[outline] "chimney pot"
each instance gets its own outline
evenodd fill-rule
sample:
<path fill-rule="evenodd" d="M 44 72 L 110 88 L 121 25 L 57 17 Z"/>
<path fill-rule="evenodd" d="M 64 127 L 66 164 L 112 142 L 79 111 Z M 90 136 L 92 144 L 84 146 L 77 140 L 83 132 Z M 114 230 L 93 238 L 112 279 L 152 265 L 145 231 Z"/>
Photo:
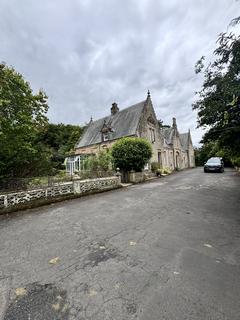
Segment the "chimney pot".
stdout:
<path fill-rule="evenodd" d="M 118 106 L 116 102 L 112 103 L 111 111 L 111 115 L 115 115 L 119 110 Z"/>
<path fill-rule="evenodd" d="M 173 125 L 172 126 L 176 128 L 177 126 L 176 122 L 176 118 L 174 116 L 173 118 Z"/>

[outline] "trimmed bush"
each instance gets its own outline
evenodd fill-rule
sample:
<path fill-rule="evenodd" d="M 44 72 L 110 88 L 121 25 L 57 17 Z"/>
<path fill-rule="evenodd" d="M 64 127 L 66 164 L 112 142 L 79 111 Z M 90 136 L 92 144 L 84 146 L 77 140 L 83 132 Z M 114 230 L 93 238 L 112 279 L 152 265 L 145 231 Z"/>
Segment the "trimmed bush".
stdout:
<path fill-rule="evenodd" d="M 142 170 L 146 164 L 150 159 L 152 155 L 152 148 L 150 143 L 143 138 L 139 138 L 127 137 L 128 138 L 123 138 L 119 140 L 113 145 L 112 150 L 112 155 L 113 161 L 115 168 L 120 168 L 121 170 L 128 171 L 134 170 L 137 171 L 142 171 Z"/>

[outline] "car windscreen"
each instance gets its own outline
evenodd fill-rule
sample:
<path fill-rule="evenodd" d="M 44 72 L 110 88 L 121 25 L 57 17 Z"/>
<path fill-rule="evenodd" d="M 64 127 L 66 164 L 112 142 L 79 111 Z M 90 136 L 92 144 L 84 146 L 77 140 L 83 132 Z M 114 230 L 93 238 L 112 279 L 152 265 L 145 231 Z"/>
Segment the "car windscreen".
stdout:
<path fill-rule="evenodd" d="M 207 162 L 207 164 L 218 164 L 216 165 L 221 164 L 220 160 L 218 159 L 209 159 Z"/>

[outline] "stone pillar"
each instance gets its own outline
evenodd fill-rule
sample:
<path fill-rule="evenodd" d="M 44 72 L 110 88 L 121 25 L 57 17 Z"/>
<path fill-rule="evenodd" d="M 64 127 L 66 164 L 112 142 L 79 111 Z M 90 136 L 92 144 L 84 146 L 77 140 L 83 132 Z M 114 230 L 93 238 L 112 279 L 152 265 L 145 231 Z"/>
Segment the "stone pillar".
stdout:
<path fill-rule="evenodd" d="M 73 180 L 73 192 L 74 194 L 78 194 L 82 193 L 81 190 L 80 186 L 81 182 L 80 180 Z"/>
<path fill-rule="evenodd" d="M 114 174 L 118 177 L 119 181 L 119 184 L 121 184 L 121 175 L 120 170 L 118 167 L 116 170 L 116 174 Z"/>
<path fill-rule="evenodd" d="M 7 208 L 8 206 L 8 202 L 7 195 L 5 195 L 4 198 L 4 207 Z"/>
<path fill-rule="evenodd" d="M 131 170 L 129 176 L 129 181 L 133 183 L 137 182 L 136 181 L 135 172 L 134 170 Z"/>

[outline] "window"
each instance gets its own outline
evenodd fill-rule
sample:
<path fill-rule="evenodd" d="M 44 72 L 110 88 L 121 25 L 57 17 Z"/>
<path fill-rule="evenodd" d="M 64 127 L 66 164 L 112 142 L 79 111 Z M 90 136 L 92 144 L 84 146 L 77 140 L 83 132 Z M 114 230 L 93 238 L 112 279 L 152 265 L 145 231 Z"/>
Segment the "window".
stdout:
<path fill-rule="evenodd" d="M 161 152 L 158 152 L 158 162 L 161 167 L 162 165 L 162 161 Z"/>
<path fill-rule="evenodd" d="M 156 130 L 152 129 L 152 142 L 155 142 L 155 131 Z"/>
<path fill-rule="evenodd" d="M 108 133 L 103 133 L 102 136 L 102 140 L 104 141 L 108 141 L 109 139 Z"/>
<path fill-rule="evenodd" d="M 153 144 L 155 141 L 155 130 L 153 128 L 149 128 L 150 134 L 150 140 Z"/>

